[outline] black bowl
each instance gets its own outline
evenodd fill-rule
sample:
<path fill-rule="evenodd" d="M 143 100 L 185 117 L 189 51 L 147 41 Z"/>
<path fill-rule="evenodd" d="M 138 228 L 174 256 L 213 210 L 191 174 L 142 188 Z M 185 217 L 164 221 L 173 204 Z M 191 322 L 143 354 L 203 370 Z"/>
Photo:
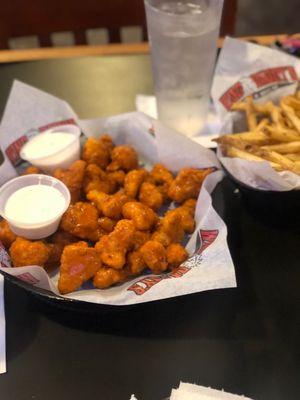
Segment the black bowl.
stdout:
<path fill-rule="evenodd" d="M 274 226 L 291 228 L 300 228 L 300 190 L 281 191 L 263 190 L 254 188 L 242 182 L 236 178 L 223 166 L 223 168 L 228 177 L 232 180 L 241 193 L 242 200 L 246 207 L 260 219 L 264 222 Z"/>

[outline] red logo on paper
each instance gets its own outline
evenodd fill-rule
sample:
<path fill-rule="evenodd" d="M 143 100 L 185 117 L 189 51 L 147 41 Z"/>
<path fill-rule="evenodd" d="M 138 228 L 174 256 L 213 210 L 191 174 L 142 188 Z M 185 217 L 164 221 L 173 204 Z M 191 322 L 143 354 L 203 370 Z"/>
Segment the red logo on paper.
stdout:
<path fill-rule="evenodd" d="M 20 151 L 23 146 L 28 140 L 27 136 L 23 135 L 14 142 L 9 145 L 6 149 L 5 152 L 7 156 L 11 162 L 14 166 L 17 165 L 20 160 L 20 156 L 19 155 Z"/>
<path fill-rule="evenodd" d="M 204 250 L 214 242 L 220 232 L 217 230 L 202 230 L 200 229 L 197 236 L 195 254 L 200 255 L 198 254 L 202 254 Z"/>
<path fill-rule="evenodd" d="M 175 269 L 171 272 L 164 275 L 152 276 L 146 277 L 140 280 L 132 285 L 126 290 L 131 291 L 132 291 L 137 295 L 142 295 L 154 286 L 163 280 L 173 278 L 179 278 L 186 274 L 191 268 L 189 267 L 183 266 L 179 266 L 179 267 Z"/>
<path fill-rule="evenodd" d="M 297 74 L 293 66 L 284 66 L 280 67 L 277 67 L 265 69 L 248 76 L 242 78 L 228 89 L 219 99 L 220 103 L 224 106 L 227 111 L 229 111 L 234 103 L 239 101 L 250 95 L 254 95 L 255 98 L 258 98 L 265 94 L 266 88 L 270 91 L 277 89 L 279 87 L 289 85 L 298 81 Z"/>
<path fill-rule="evenodd" d="M 28 272 L 24 273 L 21 274 L 15 276 L 23 281 L 33 285 L 38 283 L 39 281 L 38 279 L 33 276 L 33 275 Z"/>
<path fill-rule="evenodd" d="M 49 129 L 54 128 L 60 126 L 69 124 L 70 125 L 77 125 L 74 119 L 71 118 L 66 120 L 50 123 L 39 128 L 38 127 L 39 132 L 43 132 Z"/>

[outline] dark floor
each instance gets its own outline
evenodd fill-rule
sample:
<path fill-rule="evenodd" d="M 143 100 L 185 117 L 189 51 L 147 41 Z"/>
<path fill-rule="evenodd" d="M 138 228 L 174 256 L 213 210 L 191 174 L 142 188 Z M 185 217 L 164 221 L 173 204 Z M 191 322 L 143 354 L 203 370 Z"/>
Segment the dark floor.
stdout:
<path fill-rule="evenodd" d="M 300 0 L 238 0 L 238 12 L 236 22 L 235 36 L 252 35 L 258 35 L 280 33 L 300 33 L 300 20 L 299 16 L 300 4 Z"/>

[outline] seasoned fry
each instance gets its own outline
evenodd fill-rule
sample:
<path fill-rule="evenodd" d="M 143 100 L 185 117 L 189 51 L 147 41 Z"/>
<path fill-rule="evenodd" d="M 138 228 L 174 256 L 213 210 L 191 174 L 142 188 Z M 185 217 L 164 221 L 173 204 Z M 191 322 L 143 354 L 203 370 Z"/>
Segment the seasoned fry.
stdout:
<path fill-rule="evenodd" d="M 300 141 L 295 141 L 297 142 L 292 142 L 280 144 L 276 144 L 272 145 L 264 146 L 262 148 L 273 151 L 275 151 L 281 154 L 296 153 L 300 152 Z"/>
<path fill-rule="evenodd" d="M 300 161 L 300 153 L 289 153 L 284 155 L 291 160 L 296 161 L 296 162 Z"/>
<path fill-rule="evenodd" d="M 264 131 L 263 130 L 269 123 L 270 122 L 269 119 L 265 118 L 263 118 L 258 124 L 255 129 L 254 132 L 254 133 L 257 132 Z M 264 132 L 260 132 L 262 133 Z"/>
<path fill-rule="evenodd" d="M 294 109 L 289 105 L 286 103 L 285 98 L 283 98 L 280 103 L 280 105 L 284 111 L 286 116 L 290 121 L 298 132 L 300 133 L 300 121 L 296 114 Z"/>
<path fill-rule="evenodd" d="M 225 135 L 220 137 L 216 139 L 213 140 L 218 143 L 225 144 L 227 143 L 227 138 L 233 139 L 233 140 L 237 139 L 241 139 L 246 142 L 250 144 L 262 145 L 269 144 L 270 142 L 270 138 L 268 134 L 264 132 L 255 130 L 255 131 L 250 132 L 246 132 L 234 134 Z"/>
<path fill-rule="evenodd" d="M 253 111 L 257 113 L 266 114 L 266 115 L 270 115 L 272 111 L 275 106 L 273 102 L 270 101 L 264 104 L 253 103 L 251 103 Z"/>
<path fill-rule="evenodd" d="M 280 142 L 290 142 L 300 140 L 300 136 L 297 131 L 286 128 L 269 126 L 265 128 L 267 130 L 269 137 L 275 141 Z"/>
<path fill-rule="evenodd" d="M 246 151 L 241 150 L 232 146 L 224 146 L 223 153 L 225 155 L 229 157 L 233 157 L 240 158 L 250 161 L 257 161 L 261 162 L 266 160 L 261 157 L 259 157 Z M 284 169 L 280 165 L 276 163 L 270 162 L 270 164 L 274 169 L 278 171 L 282 171 Z"/>
<path fill-rule="evenodd" d="M 271 101 L 264 104 L 259 104 L 253 103 L 253 99 L 249 96 L 244 102 L 233 105 L 232 110 L 237 110 L 244 111 L 246 115 L 249 131 L 235 134 L 231 134 L 225 135 L 215 140 L 221 147 L 224 155 L 245 159 L 251 161 L 268 161 L 273 168 L 278 171 L 287 170 L 299 174 L 300 167 L 298 163 L 300 157 L 296 154 L 300 153 L 300 105 L 299 92 L 294 96 L 286 96 L 281 99 L 279 106 L 275 106 Z"/>
<path fill-rule="evenodd" d="M 258 114 L 254 113 L 253 105 L 253 101 L 251 97 L 247 97 L 246 101 L 247 101 L 246 115 L 248 126 L 250 130 L 255 130 L 255 129 L 257 126 L 257 115 Z"/>

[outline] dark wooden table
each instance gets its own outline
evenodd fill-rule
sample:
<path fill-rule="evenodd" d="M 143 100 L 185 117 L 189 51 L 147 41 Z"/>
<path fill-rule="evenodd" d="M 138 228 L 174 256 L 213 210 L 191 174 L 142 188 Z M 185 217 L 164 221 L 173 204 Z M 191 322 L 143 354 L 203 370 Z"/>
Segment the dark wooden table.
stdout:
<path fill-rule="evenodd" d="M 0 400 L 84 400 L 88 399 L 127 400 L 134 392 L 140 400 L 159 400 L 169 395 L 171 389 L 181 381 L 191 382 L 249 396 L 257 400 L 295 400 L 300 398 L 299 361 L 300 336 L 299 289 L 300 268 L 299 261 L 299 229 L 275 227 L 274 222 L 264 223 L 246 209 L 231 183 L 225 178 L 213 194 L 214 205 L 227 224 L 229 245 L 236 268 L 238 288 L 206 292 L 131 308 L 119 308 L 114 311 L 85 313 L 59 309 L 6 282 L 5 287 L 5 303 L 7 326 L 7 373 L 0 376 Z M 0 108 L 2 113 L 13 78 L 17 78 L 67 100 L 83 118 L 118 113 L 134 109 L 134 98 L 137 93 L 152 93 L 152 85 L 148 55 L 40 61 L 0 65 Z"/>

